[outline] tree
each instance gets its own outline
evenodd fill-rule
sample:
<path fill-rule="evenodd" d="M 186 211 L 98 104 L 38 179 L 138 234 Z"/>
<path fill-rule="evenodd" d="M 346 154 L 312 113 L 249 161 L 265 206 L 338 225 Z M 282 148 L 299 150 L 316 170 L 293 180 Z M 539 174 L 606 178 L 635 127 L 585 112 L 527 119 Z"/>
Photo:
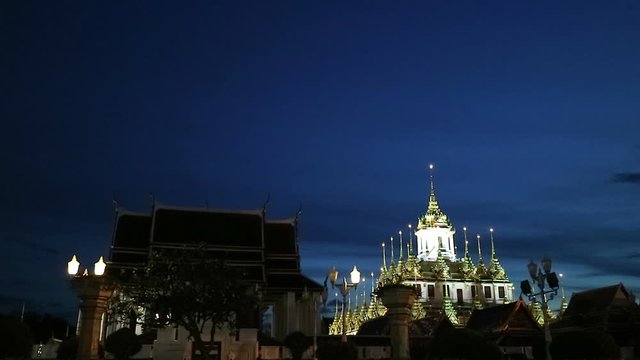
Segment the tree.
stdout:
<path fill-rule="evenodd" d="M 300 360 L 303 354 L 313 343 L 305 334 L 299 331 L 295 331 L 286 336 L 283 343 L 290 350 L 291 354 L 293 360 Z"/>
<path fill-rule="evenodd" d="M 17 316 L 7 315 L 0 315 L 0 359 L 5 358 L 27 358 L 30 356 L 31 344 L 31 339 L 29 329 L 21 322 Z"/>
<path fill-rule="evenodd" d="M 105 341 L 105 350 L 114 355 L 117 360 L 126 360 L 141 350 L 142 346 L 141 342 L 135 332 L 128 328 L 121 328 L 107 337 Z"/>
<path fill-rule="evenodd" d="M 212 349 L 215 330 L 226 325 L 234 329 L 239 313 L 255 310 L 255 295 L 248 291 L 248 286 L 240 281 L 242 274 L 236 271 L 221 260 L 213 257 L 202 244 L 194 249 L 167 250 L 153 254 L 145 270 L 120 283 L 120 294 L 112 307 L 114 313 L 124 320 L 131 318 L 131 310 L 142 309 L 145 324 L 157 327 L 170 326 L 181 326 L 187 330 L 193 342 L 194 347 L 207 359 Z"/>
<path fill-rule="evenodd" d="M 46 343 L 52 336 L 59 339 L 63 339 L 66 335 L 65 334 L 69 332 L 73 332 L 73 329 L 65 319 L 46 313 L 42 314 L 29 311 L 24 313 L 23 318 L 23 322 L 29 327 L 34 343 Z"/>

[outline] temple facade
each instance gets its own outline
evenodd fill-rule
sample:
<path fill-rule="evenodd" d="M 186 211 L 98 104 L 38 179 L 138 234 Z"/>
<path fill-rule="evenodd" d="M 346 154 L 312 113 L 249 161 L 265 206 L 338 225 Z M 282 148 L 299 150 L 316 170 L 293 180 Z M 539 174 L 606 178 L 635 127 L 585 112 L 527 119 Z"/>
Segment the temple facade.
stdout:
<path fill-rule="evenodd" d="M 402 278 L 404 283 L 415 286 L 419 291 L 419 300 L 428 310 L 448 308 L 452 305 L 459 313 L 459 322 L 464 320 L 471 309 L 514 301 L 513 294 L 514 286 L 510 281 L 497 256 L 493 229 L 489 229 L 489 239 L 491 243 L 491 254 L 485 263 L 482 252 L 480 235 L 476 235 L 474 241 L 477 247 L 477 256 L 474 261 L 470 253 L 470 242 L 467 236 L 467 228 L 463 227 L 464 252 L 461 258 L 457 258 L 457 250 L 455 238 L 456 230 L 449 218 L 441 208 L 436 196 L 433 175 L 430 174 L 430 190 L 426 212 L 418 218 L 415 234 L 409 233 L 409 245 L 404 257 L 393 259 L 381 276 L 381 284 L 394 278 Z M 413 250 L 413 236 L 415 236 L 417 245 L 417 255 Z"/>
<path fill-rule="evenodd" d="M 324 291 L 322 286 L 301 273 L 298 246 L 297 218 L 283 219 L 266 219 L 266 209 L 246 210 L 221 210 L 205 208 L 191 208 L 162 205 L 154 201 L 151 211 L 147 213 L 139 213 L 117 208 L 107 271 L 113 276 L 135 272 L 145 267 L 152 253 L 166 249 L 203 249 L 211 258 L 224 259 L 227 266 L 236 268 L 243 276 L 241 282 L 257 293 L 259 309 L 247 309 L 246 314 L 238 314 L 239 328 L 234 331 L 217 331 L 214 340 L 217 344 L 215 358 L 227 358 L 232 355 L 241 358 L 256 358 L 259 354 L 258 345 L 259 329 L 269 338 L 280 340 L 293 331 L 312 333 L 320 327 L 315 320 L 316 306 L 314 300 Z M 193 358 L 194 354 L 186 329 L 168 327 L 158 330 L 153 345 L 153 358 L 163 360 L 181 360 Z M 121 327 L 130 325 L 104 320 L 105 336 Z M 269 313 L 269 324 L 264 324 L 262 320 L 265 312 Z M 145 330 L 138 325 L 137 332 Z"/>
<path fill-rule="evenodd" d="M 456 230 L 452 222 L 441 208 L 436 193 L 432 168 L 430 165 L 429 194 L 425 213 L 419 216 L 415 225 L 409 225 L 408 239 L 404 238 L 401 231 L 387 243 L 382 244 L 382 263 L 376 289 L 388 284 L 402 284 L 414 286 L 420 295 L 412 310 L 414 319 L 446 315 L 453 324 L 464 325 L 473 310 L 514 301 L 514 288 L 500 262 L 497 255 L 494 240 L 494 231 L 490 228 L 491 253 L 486 261 L 482 255 L 480 234 L 474 237 L 474 242 L 477 247 L 477 257 L 472 257 L 470 250 L 471 241 L 467 238 L 467 228 L 463 228 L 464 251 L 461 257 L 457 258 Z M 386 310 L 373 291 L 369 304 L 364 302 L 353 309 L 349 308 L 344 315 L 336 307 L 335 319 L 329 332 L 333 334 L 340 334 L 342 330 L 342 317 L 347 316 L 347 334 L 357 334 L 360 324 L 384 315 Z"/>

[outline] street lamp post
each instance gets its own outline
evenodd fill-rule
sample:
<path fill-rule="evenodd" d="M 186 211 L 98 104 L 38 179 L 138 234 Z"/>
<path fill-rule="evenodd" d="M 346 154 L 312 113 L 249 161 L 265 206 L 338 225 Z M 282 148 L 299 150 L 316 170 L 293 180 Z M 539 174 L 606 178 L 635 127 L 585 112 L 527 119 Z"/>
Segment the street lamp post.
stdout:
<path fill-rule="evenodd" d="M 78 334 L 78 342 L 77 359 L 82 360 L 93 360 L 99 358 L 99 344 L 102 331 L 102 317 L 107 308 L 107 302 L 113 293 L 113 287 L 104 276 L 106 265 L 102 257 L 95 263 L 92 275 L 86 268 L 80 276 L 80 264 L 74 254 L 72 260 L 67 263 L 67 272 L 70 277 L 71 284 L 77 295 L 81 299 L 80 308 L 80 328 Z"/>
<path fill-rule="evenodd" d="M 549 325 L 548 310 L 548 301 L 552 300 L 558 292 L 559 286 L 559 281 L 555 272 L 551 272 L 552 264 L 552 260 L 546 256 L 541 259 L 542 270 L 532 259 L 527 266 L 531 278 L 540 291 L 533 292 L 531 285 L 528 280 L 521 281 L 521 289 L 523 294 L 527 295 L 530 301 L 537 301 L 537 296 L 540 296 L 542 301 L 543 321 L 543 325 L 545 340 L 545 347 L 546 359 L 551 360 L 550 348 L 551 340 L 551 334 Z M 545 288 L 547 284 L 549 288 Z"/>
<path fill-rule="evenodd" d="M 350 274 L 351 283 L 350 284 L 344 276 L 342 283 L 336 283 L 338 277 L 338 273 L 334 265 L 327 275 L 328 278 L 331 282 L 333 289 L 336 285 L 340 288 L 343 299 L 342 304 L 342 336 L 341 340 L 343 343 L 347 343 L 346 326 L 346 300 L 348 295 L 351 288 L 357 288 L 357 286 L 360 281 L 360 273 L 355 265 Z"/>

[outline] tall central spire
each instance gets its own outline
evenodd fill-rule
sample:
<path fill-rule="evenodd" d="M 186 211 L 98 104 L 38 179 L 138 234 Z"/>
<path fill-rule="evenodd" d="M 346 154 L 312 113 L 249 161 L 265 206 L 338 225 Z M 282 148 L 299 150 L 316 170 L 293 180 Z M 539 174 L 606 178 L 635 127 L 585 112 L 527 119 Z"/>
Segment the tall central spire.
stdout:
<path fill-rule="evenodd" d="M 442 211 L 440 210 L 438 202 L 435 193 L 435 189 L 433 172 L 433 168 L 434 168 L 433 164 L 429 164 L 429 173 L 430 189 L 430 193 L 428 206 L 427 213 L 433 213 L 434 215 L 437 213 L 442 213 Z"/>
<path fill-rule="evenodd" d="M 426 214 L 419 219 L 418 230 L 426 228 L 433 228 L 437 227 L 442 228 L 450 228 L 451 224 L 447 216 L 440 208 L 436 197 L 433 172 L 434 167 L 433 164 L 429 164 L 429 172 L 430 192 Z"/>

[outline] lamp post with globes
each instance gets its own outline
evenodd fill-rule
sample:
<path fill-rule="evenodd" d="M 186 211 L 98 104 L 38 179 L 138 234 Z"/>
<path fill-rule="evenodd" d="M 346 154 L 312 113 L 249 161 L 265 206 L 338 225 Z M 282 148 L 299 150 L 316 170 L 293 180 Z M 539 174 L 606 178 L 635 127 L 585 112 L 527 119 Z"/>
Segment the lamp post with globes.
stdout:
<path fill-rule="evenodd" d="M 337 286 L 339 287 L 343 298 L 342 305 L 342 336 L 341 340 L 343 343 L 347 343 L 346 326 L 346 300 L 350 290 L 352 288 L 356 289 L 360 281 L 360 273 L 355 265 L 350 274 L 350 280 L 351 280 L 350 284 L 344 276 L 342 283 L 336 283 L 338 276 L 338 272 L 335 266 L 328 272 L 327 277 L 331 283 L 333 288 Z"/>
<path fill-rule="evenodd" d="M 99 345 L 101 338 L 103 324 L 102 319 L 107 307 L 107 302 L 113 293 L 114 287 L 105 276 L 106 265 L 102 256 L 94 265 L 92 275 L 86 267 L 80 276 L 80 264 L 75 255 L 74 255 L 67 265 L 67 272 L 70 277 L 71 285 L 80 299 L 80 320 L 78 332 L 78 341 L 77 360 L 92 360 L 99 359 Z"/>
<path fill-rule="evenodd" d="M 545 340 L 545 347 L 546 359 L 551 360 L 550 348 L 551 340 L 551 334 L 549 325 L 548 310 L 548 301 L 552 300 L 557 295 L 559 287 L 559 281 L 556 273 L 551 271 L 552 265 L 552 260 L 546 256 L 541 259 L 542 270 L 532 259 L 527 266 L 531 278 L 540 291 L 534 292 L 529 281 L 525 280 L 521 282 L 521 291 L 528 297 L 530 301 L 537 301 L 537 296 L 540 296 L 542 302 L 543 320 L 543 324 Z"/>

